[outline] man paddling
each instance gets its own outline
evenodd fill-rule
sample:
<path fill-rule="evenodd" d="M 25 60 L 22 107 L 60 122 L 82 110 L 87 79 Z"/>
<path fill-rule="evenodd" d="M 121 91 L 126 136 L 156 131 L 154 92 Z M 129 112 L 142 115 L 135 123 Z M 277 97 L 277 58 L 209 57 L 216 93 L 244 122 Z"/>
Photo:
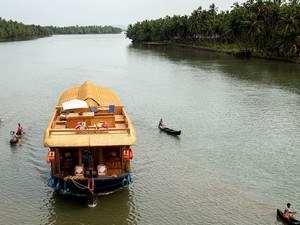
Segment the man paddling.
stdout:
<path fill-rule="evenodd" d="M 159 122 L 159 126 L 161 127 L 165 127 L 165 125 L 163 123 L 162 117 Z"/>
<path fill-rule="evenodd" d="M 288 219 L 289 219 L 289 220 L 294 218 L 294 214 L 297 212 L 292 212 L 290 206 L 292 205 L 289 203 L 287 203 L 287 207 L 285 208 L 283 212 L 283 216 Z"/>

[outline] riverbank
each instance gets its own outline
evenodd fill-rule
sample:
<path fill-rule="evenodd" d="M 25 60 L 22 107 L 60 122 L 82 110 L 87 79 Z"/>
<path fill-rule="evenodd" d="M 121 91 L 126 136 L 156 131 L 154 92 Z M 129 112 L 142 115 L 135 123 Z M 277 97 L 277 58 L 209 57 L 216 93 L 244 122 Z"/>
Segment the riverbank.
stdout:
<path fill-rule="evenodd" d="M 220 49 L 207 47 L 201 46 L 196 46 L 184 44 L 170 44 L 179 47 L 195 49 L 200 50 L 223 53 L 240 57 L 241 53 L 243 53 L 244 50 L 231 49 Z M 283 61 L 287 62 L 298 63 L 300 64 L 300 58 L 296 59 L 279 57 L 269 56 L 265 56 L 261 55 L 256 52 L 250 52 L 249 58 L 250 57 L 271 60 Z"/>
<path fill-rule="evenodd" d="M 170 43 L 164 42 L 142 42 L 143 45 L 164 46 L 162 45 L 169 46 L 173 46 L 198 50 L 214 52 L 221 53 L 238 57 L 245 57 L 249 58 L 250 57 L 263 59 L 280 61 L 300 64 L 300 58 L 288 58 L 280 57 L 268 56 L 264 56 L 256 52 L 251 52 L 248 56 L 241 54 L 244 50 L 240 50 L 234 46 L 231 47 L 231 49 L 228 45 L 226 49 L 222 48 L 218 48 L 221 46 L 215 47 L 210 47 L 198 45 L 183 43 L 174 43 L 168 42 Z"/>
<path fill-rule="evenodd" d="M 24 41 L 35 40 L 41 38 L 50 37 L 53 35 L 50 35 L 46 36 L 42 36 L 34 37 L 18 38 L 4 39 L 0 39 L 0 42 L 9 42 L 20 41 Z"/>

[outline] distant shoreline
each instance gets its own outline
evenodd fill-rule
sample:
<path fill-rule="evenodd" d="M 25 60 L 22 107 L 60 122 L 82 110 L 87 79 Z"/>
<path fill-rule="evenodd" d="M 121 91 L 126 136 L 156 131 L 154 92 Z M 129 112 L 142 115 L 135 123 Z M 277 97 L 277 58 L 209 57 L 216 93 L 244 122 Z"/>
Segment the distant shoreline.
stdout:
<path fill-rule="evenodd" d="M 85 26 L 69 26 L 65 27 L 47 26 L 42 27 L 42 26 L 33 24 L 29 25 L 24 24 L 20 22 L 9 20 L 8 22 L 0 17 L 0 42 L 6 42 L 23 41 L 32 40 L 45 37 L 49 37 L 55 34 L 64 34 L 68 35 L 77 34 L 109 34 L 122 33 L 123 30 L 121 28 L 109 26 L 99 26 L 95 25 Z"/>
<path fill-rule="evenodd" d="M 20 38 L 4 39 L 0 39 L 0 42 L 11 42 L 24 41 L 35 40 L 41 38 L 50 37 L 54 35 L 50 35 L 48 36 L 42 36 L 36 37 L 24 38 Z"/>
<path fill-rule="evenodd" d="M 94 33 L 88 33 L 86 34 L 54 34 L 47 36 L 32 37 L 28 38 L 20 38 L 4 39 L 0 39 L 0 43 L 3 42 L 9 42 L 24 41 L 35 40 L 41 38 L 51 37 L 55 35 L 98 35 Z M 120 33 L 98 33 L 101 34 L 122 34 Z"/>

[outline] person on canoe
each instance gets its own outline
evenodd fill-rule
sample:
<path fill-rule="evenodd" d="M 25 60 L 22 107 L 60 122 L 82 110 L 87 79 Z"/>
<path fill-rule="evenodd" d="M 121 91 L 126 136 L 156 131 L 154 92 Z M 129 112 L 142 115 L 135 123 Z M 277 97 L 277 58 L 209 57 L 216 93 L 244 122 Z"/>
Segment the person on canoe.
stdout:
<path fill-rule="evenodd" d="M 11 141 L 13 142 L 17 141 L 17 137 L 15 131 L 11 131 L 10 133 L 11 137 Z"/>
<path fill-rule="evenodd" d="M 159 122 L 159 126 L 162 127 L 166 126 L 163 124 L 163 122 L 162 117 Z"/>
<path fill-rule="evenodd" d="M 285 208 L 283 212 L 283 216 L 288 219 L 293 219 L 294 218 L 294 214 L 297 212 L 292 212 L 290 206 L 292 205 L 289 203 L 287 203 L 287 207 Z"/>
<path fill-rule="evenodd" d="M 16 135 L 17 134 L 18 135 L 22 135 L 23 133 L 23 129 L 20 123 L 18 123 L 18 127 Z"/>

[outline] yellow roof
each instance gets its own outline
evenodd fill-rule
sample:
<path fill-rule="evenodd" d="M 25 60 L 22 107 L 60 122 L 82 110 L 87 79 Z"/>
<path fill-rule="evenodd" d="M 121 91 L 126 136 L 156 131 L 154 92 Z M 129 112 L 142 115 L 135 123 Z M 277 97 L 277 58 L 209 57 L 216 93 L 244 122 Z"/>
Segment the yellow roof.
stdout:
<path fill-rule="evenodd" d="M 114 92 L 107 88 L 94 85 L 91 81 L 87 81 L 81 86 L 74 87 L 65 91 L 60 98 L 59 103 L 58 101 L 58 106 L 62 106 L 62 103 L 66 102 L 73 99 L 77 99 L 86 101 L 89 106 L 106 106 L 111 105 L 122 106 L 122 104 L 120 100 L 116 94 Z"/>

